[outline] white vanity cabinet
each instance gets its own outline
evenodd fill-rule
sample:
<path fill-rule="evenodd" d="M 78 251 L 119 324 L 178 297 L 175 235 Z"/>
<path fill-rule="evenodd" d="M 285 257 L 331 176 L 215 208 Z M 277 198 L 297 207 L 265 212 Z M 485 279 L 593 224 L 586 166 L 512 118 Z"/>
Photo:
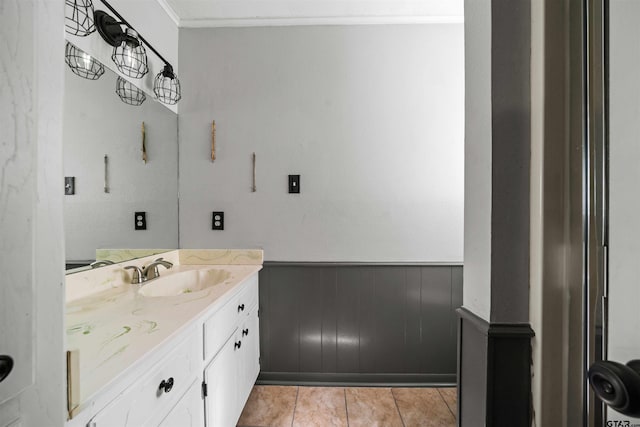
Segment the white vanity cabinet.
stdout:
<path fill-rule="evenodd" d="M 174 336 L 136 362 L 114 382 L 93 397 L 88 407 L 67 423 L 67 427 L 226 427 L 236 425 L 259 372 L 258 283 L 257 271 L 220 297 L 219 303 L 214 303 L 197 315 Z"/>
<path fill-rule="evenodd" d="M 258 282 L 257 275 L 247 281 L 237 297 L 204 323 L 205 341 L 205 361 L 206 367 L 204 371 L 205 409 L 206 426 L 211 427 L 223 427 L 236 425 L 259 372 L 258 296 Z M 208 340 L 217 343 L 225 338 L 223 345 L 212 345 Z"/>

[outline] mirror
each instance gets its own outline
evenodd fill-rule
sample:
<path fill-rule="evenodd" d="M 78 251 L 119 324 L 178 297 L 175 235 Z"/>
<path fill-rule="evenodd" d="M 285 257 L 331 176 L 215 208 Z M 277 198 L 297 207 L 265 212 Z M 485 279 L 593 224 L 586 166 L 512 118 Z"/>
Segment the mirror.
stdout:
<path fill-rule="evenodd" d="M 65 236 L 67 269 L 86 265 L 96 260 L 96 249 L 153 249 L 153 253 L 178 247 L 178 211 L 177 196 L 178 176 L 177 115 L 147 94 L 146 99 L 140 107 L 124 104 L 115 92 L 117 75 L 105 67 L 105 73 L 97 80 L 83 79 L 66 67 L 63 134 L 63 157 L 65 184 L 64 211 Z M 132 258 L 150 254 L 130 251 L 127 257 Z M 143 162 L 143 125 L 147 161 Z M 146 223 L 146 230 L 136 230 L 135 223 Z M 144 212 L 145 217 L 140 221 L 134 216 L 136 212 Z"/>

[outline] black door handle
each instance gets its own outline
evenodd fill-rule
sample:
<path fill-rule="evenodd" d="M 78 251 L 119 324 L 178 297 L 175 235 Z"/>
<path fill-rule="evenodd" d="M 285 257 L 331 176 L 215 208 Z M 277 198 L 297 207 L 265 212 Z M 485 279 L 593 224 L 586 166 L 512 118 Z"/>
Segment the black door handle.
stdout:
<path fill-rule="evenodd" d="M 0 355 L 0 382 L 1 382 L 9 375 L 12 370 L 13 366 L 14 365 L 13 360 L 10 356 L 6 355 Z"/>
<path fill-rule="evenodd" d="M 247 329 L 243 329 L 242 332 L 242 336 L 244 336 L 248 335 L 249 331 L 248 327 Z"/>
<path fill-rule="evenodd" d="M 626 365 L 612 361 L 599 361 L 592 364 L 588 372 L 588 376 L 589 382 L 597 397 L 610 407 L 615 410 L 625 415 L 636 417 L 640 417 L 640 360 L 631 360 Z"/>
<path fill-rule="evenodd" d="M 240 304 L 239 306 L 238 304 L 238 312 L 243 311 L 244 311 L 245 307 L 245 305 L 244 304 Z"/>

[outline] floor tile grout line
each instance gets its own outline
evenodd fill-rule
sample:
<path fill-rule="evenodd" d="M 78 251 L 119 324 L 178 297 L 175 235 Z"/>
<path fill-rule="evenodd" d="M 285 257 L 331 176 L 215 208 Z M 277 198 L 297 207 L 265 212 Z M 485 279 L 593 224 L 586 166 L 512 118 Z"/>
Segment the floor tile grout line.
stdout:
<path fill-rule="evenodd" d="M 345 405 L 345 409 L 347 421 L 347 427 L 350 427 L 349 418 L 348 405 L 347 401 L 347 397 L 346 392 L 347 394 L 347 389 L 346 386 L 343 390 L 344 394 Z"/>
<path fill-rule="evenodd" d="M 437 391 L 441 398 L 444 402 L 449 411 L 455 420 L 457 421 L 457 417 L 456 415 L 451 408 L 449 404 L 442 394 L 442 393 L 440 390 L 440 388 L 436 388 Z"/>
<path fill-rule="evenodd" d="M 297 405 L 299 394 L 300 387 L 298 385 L 296 388 L 296 398 L 294 404 L 293 412 L 292 416 L 291 427 L 293 427 L 295 419 L 295 415 L 297 407 Z"/>
<path fill-rule="evenodd" d="M 391 395 L 395 405 L 398 412 L 398 414 L 402 423 L 403 427 L 406 427 L 406 425 L 401 412 L 399 408 L 399 406 L 394 393 L 393 392 L 393 388 L 390 388 Z"/>

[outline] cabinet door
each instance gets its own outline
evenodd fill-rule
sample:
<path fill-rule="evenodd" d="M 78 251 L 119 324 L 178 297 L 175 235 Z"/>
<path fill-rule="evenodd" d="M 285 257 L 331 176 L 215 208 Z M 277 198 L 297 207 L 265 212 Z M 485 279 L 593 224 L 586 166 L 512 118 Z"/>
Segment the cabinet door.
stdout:
<path fill-rule="evenodd" d="M 200 381 L 195 381 L 186 393 L 171 411 L 167 417 L 159 424 L 159 427 L 204 427 L 204 410 L 202 398 L 202 394 Z"/>
<path fill-rule="evenodd" d="M 259 373 L 259 324 L 257 312 L 257 306 L 255 306 L 242 324 L 240 332 L 242 346 L 240 350 L 239 371 L 240 390 L 239 391 L 239 402 L 242 408 L 245 405 L 251 391 Z"/>
<path fill-rule="evenodd" d="M 204 375 L 205 382 L 207 385 L 207 395 L 205 399 L 205 414 L 207 427 L 224 427 L 236 425 L 239 415 L 238 393 L 239 387 L 237 364 L 238 354 L 238 335 L 236 330 L 223 346 L 216 356 L 205 370 Z"/>

